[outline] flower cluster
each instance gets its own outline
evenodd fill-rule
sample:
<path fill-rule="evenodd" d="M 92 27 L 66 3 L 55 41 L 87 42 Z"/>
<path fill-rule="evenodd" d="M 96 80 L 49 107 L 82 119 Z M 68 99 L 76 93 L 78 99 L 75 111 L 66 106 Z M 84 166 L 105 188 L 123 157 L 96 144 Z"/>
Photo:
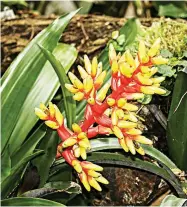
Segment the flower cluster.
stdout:
<path fill-rule="evenodd" d="M 102 62 L 98 63 L 96 56 L 91 62 L 85 54 L 84 59 L 85 67 L 78 66 L 78 68 L 82 81 L 77 78 L 72 72 L 68 74 L 72 84 L 66 84 L 65 86 L 70 92 L 74 94 L 73 99 L 79 101 L 85 99 L 87 102 L 83 121 L 78 124 L 74 123 L 71 130 L 64 124 L 63 117 L 56 105 L 50 103 L 48 108 L 41 104 L 40 107 L 35 109 L 35 113 L 40 119 L 44 120 L 46 125 L 57 131 L 62 141 L 58 146 L 57 153 L 57 158 L 62 156 L 77 172 L 81 182 L 89 192 L 91 187 L 101 191 L 99 183 L 108 184 L 108 182 L 98 171 L 103 171 L 102 167 L 86 161 L 81 161 L 77 159 L 80 157 L 85 160 L 87 156 L 87 151 L 91 148 L 89 140 L 99 134 L 107 135 L 114 134 L 118 139 L 119 143 L 126 152 L 130 151 L 133 155 L 137 152 L 142 155 L 146 154 L 140 144 L 140 143 L 151 145 L 152 141 L 142 135 L 142 132 L 139 126 L 139 117 L 136 113 L 138 109 L 137 105 L 133 104 L 133 100 L 137 100 L 143 98 L 145 94 L 164 94 L 167 92 L 159 86 L 165 77 L 155 77 L 157 70 L 156 65 L 162 64 L 166 64 L 168 60 L 159 55 L 160 41 L 158 38 L 151 48 L 147 49 L 144 42 L 140 40 L 139 49 L 136 58 L 132 56 L 129 50 L 122 54 L 117 54 L 112 44 L 109 45 L 109 60 L 111 68 L 111 78 L 108 82 L 104 83 L 106 71 L 102 69 Z M 108 92 L 111 87 L 111 93 Z"/>

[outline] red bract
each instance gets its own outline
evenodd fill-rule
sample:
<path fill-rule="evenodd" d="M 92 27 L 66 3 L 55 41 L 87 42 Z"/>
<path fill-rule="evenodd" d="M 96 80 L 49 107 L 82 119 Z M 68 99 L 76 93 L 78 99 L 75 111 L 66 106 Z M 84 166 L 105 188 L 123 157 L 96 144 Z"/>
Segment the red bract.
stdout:
<path fill-rule="evenodd" d="M 152 145 L 152 141 L 142 135 L 142 132 L 139 128 L 139 118 L 136 114 L 138 107 L 132 103 L 133 100 L 137 100 L 143 98 L 145 94 L 164 94 L 166 91 L 160 88 L 160 83 L 166 78 L 162 77 L 152 77 L 157 71 L 155 65 L 168 63 L 166 59 L 159 56 L 160 40 L 158 39 L 148 51 L 146 48 L 144 42 L 140 41 L 138 53 L 134 58 L 128 49 L 123 55 L 117 54 L 112 44 L 109 45 L 109 59 L 112 73 L 111 80 L 103 85 L 104 80 L 106 75 L 106 71 L 102 71 L 102 62 L 98 63 L 95 56 L 91 62 L 85 54 L 84 59 L 85 67 L 77 66 L 83 81 L 81 81 L 71 72 L 68 74 L 72 84 L 66 84 L 65 87 L 74 94 L 73 98 L 78 101 L 85 99 L 87 103 L 83 121 L 79 125 L 75 123 L 72 126 L 72 131 L 65 126 L 63 121 L 63 117 L 56 105 L 50 103 L 48 108 L 41 104 L 40 107 L 35 109 L 35 113 L 40 119 L 45 120 L 46 125 L 54 129 L 56 129 L 62 141 L 59 145 L 57 151 L 57 157 L 63 157 L 77 172 L 81 181 L 87 190 L 90 191 L 90 186 L 91 186 L 100 191 L 102 189 L 98 183 L 99 182 L 107 184 L 108 182 L 101 174 L 95 171 L 102 171 L 101 167 L 88 162 L 77 160 L 80 156 L 84 161 L 87 157 L 86 153 L 91 147 L 89 141 L 90 138 L 94 138 L 99 134 L 106 135 L 113 134 L 118 138 L 119 143 L 126 152 L 130 151 L 133 155 L 137 152 L 144 156 L 145 152 L 139 143 Z M 111 94 L 107 93 L 111 87 Z"/>

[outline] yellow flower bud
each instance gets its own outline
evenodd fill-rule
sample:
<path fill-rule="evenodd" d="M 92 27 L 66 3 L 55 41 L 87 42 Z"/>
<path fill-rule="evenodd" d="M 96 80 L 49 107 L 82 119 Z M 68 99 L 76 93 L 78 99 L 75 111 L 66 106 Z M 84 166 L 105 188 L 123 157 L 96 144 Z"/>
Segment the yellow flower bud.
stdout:
<path fill-rule="evenodd" d="M 152 141 L 144 136 L 139 135 L 137 136 L 136 136 L 135 140 L 140 143 L 145 144 L 151 145 L 154 143 Z"/>
<path fill-rule="evenodd" d="M 82 171 L 82 168 L 79 161 L 77 160 L 73 160 L 71 164 L 72 164 L 73 168 L 79 173 L 83 172 Z"/>
<path fill-rule="evenodd" d="M 43 112 L 44 111 L 38 108 L 35 108 L 35 114 L 42 120 L 47 120 L 48 119 L 48 115 L 47 115 Z"/>
<path fill-rule="evenodd" d="M 113 74 L 116 74 L 118 71 L 118 65 L 117 60 L 113 60 L 111 68 Z"/>
<path fill-rule="evenodd" d="M 75 145 L 73 146 L 76 146 L 73 150 L 75 157 L 79 158 L 80 156 L 80 147 Z"/>
<path fill-rule="evenodd" d="M 96 180 L 97 181 L 104 184 L 109 184 L 108 180 L 104 178 L 104 177 L 100 175 L 100 176 L 95 178 Z"/>
<path fill-rule="evenodd" d="M 127 131 L 126 132 L 127 134 L 132 135 L 141 135 L 142 134 L 141 130 L 133 128 L 131 129 L 130 129 Z"/>
<path fill-rule="evenodd" d="M 132 154 L 135 155 L 136 153 L 135 147 L 133 142 L 131 138 L 130 140 L 127 136 L 126 140 L 126 144 Z"/>
<path fill-rule="evenodd" d="M 95 77 L 97 73 L 98 62 L 96 57 L 94 57 L 92 61 L 91 74 L 92 77 Z"/>
<path fill-rule="evenodd" d="M 149 60 L 149 58 L 146 53 L 146 49 L 144 41 L 140 41 L 139 44 L 138 54 L 141 62 L 143 63 L 147 63 Z"/>
<path fill-rule="evenodd" d="M 103 191 L 102 190 L 100 186 L 96 180 L 94 180 L 96 179 L 90 176 L 88 176 L 88 181 L 90 185 L 91 186 L 97 190 L 99 191 Z"/>
<path fill-rule="evenodd" d="M 142 93 L 151 95 L 154 94 L 154 91 L 152 87 L 150 86 L 142 86 L 140 90 L 141 90 Z"/>
<path fill-rule="evenodd" d="M 90 98 L 86 101 L 91 105 L 94 105 L 95 103 L 95 102 L 94 98 Z"/>
<path fill-rule="evenodd" d="M 129 50 L 128 49 L 125 53 L 125 58 L 127 62 L 130 66 L 135 67 L 135 61 Z"/>
<path fill-rule="evenodd" d="M 73 99 L 79 101 L 83 99 L 84 97 L 84 93 L 81 92 L 77 92 L 73 97 Z"/>
<path fill-rule="evenodd" d="M 72 127 L 73 131 L 78 134 L 78 133 L 82 132 L 81 128 L 78 124 L 74 123 L 73 122 Z"/>
<path fill-rule="evenodd" d="M 99 62 L 98 66 L 97 67 L 97 72 L 96 77 L 98 77 L 102 72 L 102 62 Z"/>
<path fill-rule="evenodd" d="M 49 121 L 45 121 L 45 124 L 49 127 L 53 129 L 58 129 L 59 127 L 56 122 L 48 120 Z"/>
<path fill-rule="evenodd" d="M 122 108 L 129 111 L 137 111 L 138 109 L 138 107 L 136 105 L 128 103 L 126 103 Z"/>
<path fill-rule="evenodd" d="M 115 99 L 111 98 L 109 98 L 107 99 L 107 103 L 109 106 L 113 106 L 115 103 Z"/>
<path fill-rule="evenodd" d="M 165 90 L 161 88 L 155 87 L 157 86 L 152 86 L 152 88 L 154 92 L 155 93 L 161 95 L 162 95 L 166 93 L 166 90 Z"/>
<path fill-rule="evenodd" d="M 69 72 L 68 75 L 71 81 L 75 87 L 81 90 L 82 88 L 83 90 L 83 83 L 71 72 Z"/>
<path fill-rule="evenodd" d="M 136 75 L 139 81 L 144 85 L 152 85 L 153 83 L 153 81 L 152 80 L 148 78 L 143 76 L 143 75 L 140 74 L 142 73 L 139 73 Z"/>
<path fill-rule="evenodd" d="M 55 117 L 60 127 L 61 125 L 62 127 L 63 122 L 64 118 L 63 120 L 63 115 L 62 114 L 56 105 L 54 104 L 55 113 Z"/>
<path fill-rule="evenodd" d="M 117 105 L 120 109 L 121 108 L 127 103 L 127 100 L 124 98 L 120 98 L 119 100 L 118 98 Z"/>
<path fill-rule="evenodd" d="M 49 102 L 49 112 L 51 117 L 53 118 L 55 115 L 55 109 L 53 104 L 51 103 L 53 102 Z"/>
<path fill-rule="evenodd" d="M 78 134 L 78 138 L 81 139 L 87 139 L 86 133 L 85 132 L 81 132 Z"/>
<path fill-rule="evenodd" d="M 141 66 L 140 68 L 142 73 L 149 73 L 150 72 L 150 68 L 147 66 Z"/>
<path fill-rule="evenodd" d="M 112 128 L 112 129 L 114 133 L 116 136 L 117 137 L 120 139 L 123 139 L 124 137 L 122 132 L 119 127 L 115 126 Z"/>
<path fill-rule="evenodd" d="M 48 111 L 48 108 L 42 103 L 41 102 L 39 107 L 42 111 L 46 112 L 44 111 Z"/>
<path fill-rule="evenodd" d="M 159 52 L 161 39 L 159 38 L 158 38 L 151 47 L 148 52 L 148 54 L 151 58 L 152 57 L 156 56 L 158 52 Z"/>
<path fill-rule="evenodd" d="M 87 94 L 88 93 L 92 90 L 93 86 L 93 80 L 91 76 L 90 75 L 86 77 L 83 82 L 84 86 L 84 90 Z"/>
<path fill-rule="evenodd" d="M 118 121 L 118 116 L 117 118 L 116 110 L 113 110 L 111 115 L 112 125 L 115 125 L 113 126 L 117 125 Z"/>
<path fill-rule="evenodd" d="M 126 153 L 127 151 L 128 153 L 129 149 L 126 144 L 124 139 L 122 139 L 120 140 L 120 144 Z"/>
<path fill-rule="evenodd" d="M 91 169 L 97 171 L 103 171 L 103 168 L 101 166 L 94 164 L 90 162 L 82 162 L 82 166 L 87 169 Z"/>
<path fill-rule="evenodd" d="M 120 63 L 119 67 L 120 71 L 125 77 L 130 78 L 131 78 L 134 71 L 135 70 L 131 67 L 130 66 L 128 63 L 122 62 L 124 63 Z"/>
<path fill-rule="evenodd" d="M 95 178 L 101 176 L 101 174 L 93 170 L 88 170 L 88 175 Z"/>
<path fill-rule="evenodd" d="M 160 83 L 165 80 L 165 77 L 155 77 L 157 78 L 152 78 L 153 83 L 156 84 Z"/>
<path fill-rule="evenodd" d="M 124 115 L 124 111 L 122 109 L 118 109 L 117 108 L 116 113 L 119 118 L 119 119 L 123 119 Z"/>
<path fill-rule="evenodd" d="M 106 75 L 106 71 L 104 71 L 99 75 L 98 76 L 95 81 L 94 85 L 98 87 L 96 88 L 98 88 L 102 85 Z"/>
<path fill-rule="evenodd" d="M 84 147 L 80 147 L 80 155 L 84 161 L 85 159 L 86 161 L 87 156 L 86 151 Z"/>
<path fill-rule="evenodd" d="M 85 173 L 83 170 L 79 176 L 82 183 L 88 192 L 89 191 L 91 190 L 90 186 L 88 182 L 86 173 Z"/>
<path fill-rule="evenodd" d="M 80 90 L 76 88 L 72 85 L 70 84 L 69 84 L 65 84 L 66 89 L 72 93 L 76 93 Z"/>
<path fill-rule="evenodd" d="M 117 59 L 117 57 L 115 49 L 112 43 L 109 45 L 109 60 L 112 62 Z"/>
<path fill-rule="evenodd" d="M 84 79 L 89 75 L 84 69 L 84 68 L 79 65 L 78 66 L 78 70 L 82 79 Z"/>
<path fill-rule="evenodd" d="M 91 75 L 91 63 L 87 55 L 84 55 L 84 58 L 85 68 L 89 75 L 90 73 Z"/>
<path fill-rule="evenodd" d="M 64 148 L 72 146 L 77 143 L 77 139 L 71 137 L 67 139 L 63 142 L 62 146 L 64 147 Z"/>
<path fill-rule="evenodd" d="M 161 57 L 163 56 L 160 56 L 152 58 L 152 60 L 153 64 L 158 65 L 164 64 L 168 63 L 168 59 Z"/>
<path fill-rule="evenodd" d="M 96 99 L 101 102 L 105 99 L 107 93 L 110 87 L 110 84 L 108 83 L 106 83 L 100 90 L 97 95 Z"/>
<path fill-rule="evenodd" d="M 121 121 L 118 121 L 118 127 L 121 128 L 133 128 L 137 126 L 137 123 L 127 121 L 123 120 L 119 120 Z"/>

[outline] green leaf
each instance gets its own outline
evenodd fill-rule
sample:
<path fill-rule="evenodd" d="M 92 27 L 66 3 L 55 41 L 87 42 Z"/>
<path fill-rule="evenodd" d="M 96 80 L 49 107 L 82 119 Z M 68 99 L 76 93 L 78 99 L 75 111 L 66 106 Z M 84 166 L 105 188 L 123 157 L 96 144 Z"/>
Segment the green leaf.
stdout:
<path fill-rule="evenodd" d="M 41 150 L 39 151 L 38 151 L 29 156 L 28 156 L 21 161 L 23 162 L 19 162 L 16 166 L 12 168 L 10 173 L 3 181 L 1 185 L 1 196 L 2 198 L 6 198 L 13 190 L 14 188 L 19 182 L 22 176 L 23 175 L 21 175 L 27 163 L 35 157 L 40 155 L 44 152 Z"/>
<path fill-rule="evenodd" d="M 162 16 L 167 16 L 177 18 L 186 18 L 187 16 L 187 7 L 183 7 L 183 8 L 178 7 L 171 3 L 171 4 L 164 5 L 160 5 L 159 8 L 159 14 L 157 15 Z"/>
<path fill-rule="evenodd" d="M 187 205 L 187 199 L 185 199 L 179 198 L 173 195 L 169 195 L 165 197 L 161 203 L 160 207 L 162 207 L 175 206 L 180 207 L 185 206 L 186 203 Z"/>
<path fill-rule="evenodd" d="M 42 123 L 35 131 L 26 141 L 23 145 L 19 147 L 11 157 L 12 165 L 13 168 L 17 163 L 21 162 L 24 158 L 32 154 L 37 145 L 41 139 L 45 136 L 46 132 L 46 128 L 45 128 Z"/>
<path fill-rule="evenodd" d="M 172 77 L 175 73 L 176 71 L 174 69 L 173 70 L 171 66 L 167 65 L 159 65 L 158 68 L 158 73 L 159 73 L 166 77 Z"/>
<path fill-rule="evenodd" d="M 135 158 L 127 157 L 121 154 L 108 153 L 102 152 L 94 152 L 90 157 L 89 155 L 87 161 L 93 161 L 98 164 L 107 164 L 123 166 L 134 167 L 134 168 L 144 170 L 155 174 L 165 179 L 174 187 L 177 192 L 179 196 L 184 197 L 185 195 L 183 191 L 179 182 L 176 182 L 177 180 L 174 175 L 172 176 L 164 169 L 161 168 L 149 162 L 140 160 L 141 159 Z"/>
<path fill-rule="evenodd" d="M 47 188 L 53 188 L 58 190 L 62 190 L 62 189 L 68 193 L 70 194 L 74 193 L 79 194 L 81 193 L 81 189 L 80 185 L 76 184 L 78 183 L 72 182 L 66 182 L 59 181 L 55 182 L 50 182 L 45 184 L 44 187 Z"/>
<path fill-rule="evenodd" d="M 6 151 L 4 153 L 1 158 L 1 181 L 2 183 L 4 179 L 10 174 L 11 170 L 11 161 L 9 153 L 9 146 Z"/>
<path fill-rule="evenodd" d="M 138 29 L 136 21 L 136 19 L 134 18 L 131 19 L 130 18 L 120 30 L 120 35 L 124 34 L 125 36 L 125 40 L 124 49 L 127 45 L 128 46 L 133 43 L 138 33 Z"/>
<path fill-rule="evenodd" d="M 18 147 L 15 146 L 20 146 L 23 141 L 38 119 L 34 112 L 34 108 L 39 106 L 40 102 L 44 102 L 42 103 L 47 104 L 53 97 L 57 91 L 60 85 L 59 82 L 58 78 L 54 70 L 49 62 L 46 62 L 34 85 L 31 90 L 27 97 L 20 113 L 18 122 L 17 123 L 11 136 L 12 151 Z M 66 72 L 67 73 L 77 56 L 77 52 L 75 48 L 71 46 L 59 43 L 57 46 L 54 50 L 53 53 L 58 60 L 64 65 Z M 29 116 L 29 119 L 26 118 Z M 27 119 L 27 122 L 24 121 Z M 19 139 L 16 138 L 19 136 Z"/>
<path fill-rule="evenodd" d="M 42 188 L 28 191 L 21 195 L 23 197 L 38 197 L 43 198 L 65 204 L 77 195 L 81 193 L 81 186 L 74 182 L 65 182 L 57 181 L 59 182 L 54 182 L 46 183 L 44 187 Z"/>
<path fill-rule="evenodd" d="M 3 137 L 1 145 L 3 151 L 5 147 L 8 143 L 11 135 L 15 127 L 19 122 L 20 114 L 22 112 L 22 108 L 25 103 L 26 99 L 31 92 L 30 91 L 33 87 L 46 61 L 46 60 L 42 53 L 38 48 L 37 44 L 41 45 L 50 51 L 53 51 L 56 46 L 59 39 L 62 33 L 72 17 L 78 12 L 74 11 L 69 14 L 64 16 L 57 19 L 50 25 L 36 36 L 18 56 L 12 63 L 2 78 L 1 97 L 2 98 L 1 107 L 2 114 L 1 119 L 3 124 L 2 131 L 2 137 Z M 27 113 L 32 111 L 34 109 L 28 105 L 27 108 Z M 14 150 L 20 145 L 12 144 Z M 11 142 L 14 143 L 15 140 L 20 140 L 14 137 Z M 41 95 L 40 94 L 38 89 L 37 96 Z M 34 125 L 37 121 L 35 118 Z M 33 102 L 29 100 L 29 104 Z M 23 125 L 20 126 L 24 129 Z M 32 124 L 31 128 L 34 126 Z M 24 140 L 24 138 L 21 139 Z"/>
<path fill-rule="evenodd" d="M 59 80 L 61 84 L 61 89 L 62 89 L 65 111 L 67 120 L 67 124 L 70 129 L 74 121 L 76 113 L 76 102 L 74 101 L 72 93 L 69 92 L 65 87 L 65 83 L 70 83 L 68 77 L 67 77 L 64 69 L 61 63 L 57 60 L 53 54 L 41 46 L 40 47 L 41 51 L 42 51 L 46 58 L 51 64 L 53 67 L 55 71 L 58 76 Z"/>
<path fill-rule="evenodd" d="M 187 164 L 186 160 L 187 154 L 187 129 L 186 125 L 187 109 L 187 73 L 183 71 L 179 72 L 176 80 L 172 97 L 171 105 L 168 118 L 167 131 L 167 138 L 169 149 L 169 154 L 171 158 L 176 164 L 179 168 L 183 170 L 187 170 Z"/>
<path fill-rule="evenodd" d="M 167 58 L 171 58 L 173 55 L 169 50 L 165 49 L 161 49 L 160 53 L 162 57 Z"/>
<path fill-rule="evenodd" d="M 117 138 L 114 138 L 110 137 L 108 138 L 99 138 L 90 140 L 91 147 L 91 152 L 100 151 L 100 150 L 117 149 L 122 149 L 121 145 L 119 143 Z M 142 146 L 146 154 L 159 161 L 164 164 L 169 168 L 172 170 L 172 169 L 176 169 L 177 167 L 168 157 L 161 152 L 155 148 L 148 145 L 143 145 L 142 143 Z"/>
<path fill-rule="evenodd" d="M 149 104 L 150 103 L 152 99 L 152 95 L 147 94 L 146 93 L 142 99 L 140 99 L 136 100 L 140 103 L 145 104 Z"/>
<path fill-rule="evenodd" d="M 16 197 L 18 198 L 13 198 L 2 200 L 1 203 L 2 206 L 64 206 L 64 205 L 57 202 L 52 201 L 44 199 L 38 198 L 28 198 Z"/>
<path fill-rule="evenodd" d="M 45 154 L 39 157 L 34 159 L 32 162 L 33 165 L 37 167 L 38 172 L 40 176 L 40 187 L 43 187 L 48 178 L 49 174 L 49 171 L 51 166 L 54 161 L 58 144 L 59 138 L 56 131 L 52 131 L 52 130 L 48 128 L 45 136 L 38 147 L 39 149 L 44 150 Z"/>

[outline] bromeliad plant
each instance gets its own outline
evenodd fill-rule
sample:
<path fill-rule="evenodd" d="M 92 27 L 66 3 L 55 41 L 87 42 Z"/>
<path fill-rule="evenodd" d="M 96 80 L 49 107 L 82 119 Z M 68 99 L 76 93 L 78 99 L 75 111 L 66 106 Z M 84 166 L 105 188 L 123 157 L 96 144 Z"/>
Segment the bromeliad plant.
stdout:
<path fill-rule="evenodd" d="M 138 106 L 131 102 L 143 98 L 145 94 L 164 94 L 167 92 L 160 87 L 161 82 L 166 78 L 154 76 L 157 72 L 157 65 L 163 64 L 167 64 L 168 60 L 159 55 L 160 45 L 160 39 L 157 39 L 151 48 L 147 49 L 144 42 L 140 40 L 138 53 L 134 58 L 128 50 L 122 54 L 117 54 L 112 44 L 109 45 L 109 60 L 111 68 L 111 79 L 102 87 L 106 75 L 106 71 L 102 69 L 102 62 L 98 62 L 95 56 L 91 62 L 85 54 L 84 59 L 84 68 L 78 65 L 78 69 L 83 82 L 82 82 L 71 72 L 68 74 L 72 84 L 65 84 L 66 89 L 75 95 L 72 97 L 77 101 L 86 100 L 87 102 L 83 120 L 79 123 L 72 123 L 72 130 L 66 126 L 63 116 L 57 106 L 50 102 L 48 109 L 42 102 L 39 108 L 35 108 L 36 115 L 42 120 L 44 120 L 46 125 L 57 131 L 61 141 L 57 149 L 57 158 L 62 157 L 76 170 L 81 181 L 85 188 L 90 191 L 92 187 L 99 191 L 103 190 L 98 183 L 108 184 L 108 181 L 99 173 L 103 168 L 90 162 L 86 161 L 87 153 L 91 148 L 89 140 L 99 135 L 107 135 L 114 134 L 117 138 L 121 146 L 125 152 L 130 151 L 134 156 L 137 152 L 142 155 L 146 154 L 140 144 L 152 145 L 152 141 L 142 135 L 140 118 L 136 113 L 138 110 Z M 80 156 L 83 159 L 79 160 Z"/>

